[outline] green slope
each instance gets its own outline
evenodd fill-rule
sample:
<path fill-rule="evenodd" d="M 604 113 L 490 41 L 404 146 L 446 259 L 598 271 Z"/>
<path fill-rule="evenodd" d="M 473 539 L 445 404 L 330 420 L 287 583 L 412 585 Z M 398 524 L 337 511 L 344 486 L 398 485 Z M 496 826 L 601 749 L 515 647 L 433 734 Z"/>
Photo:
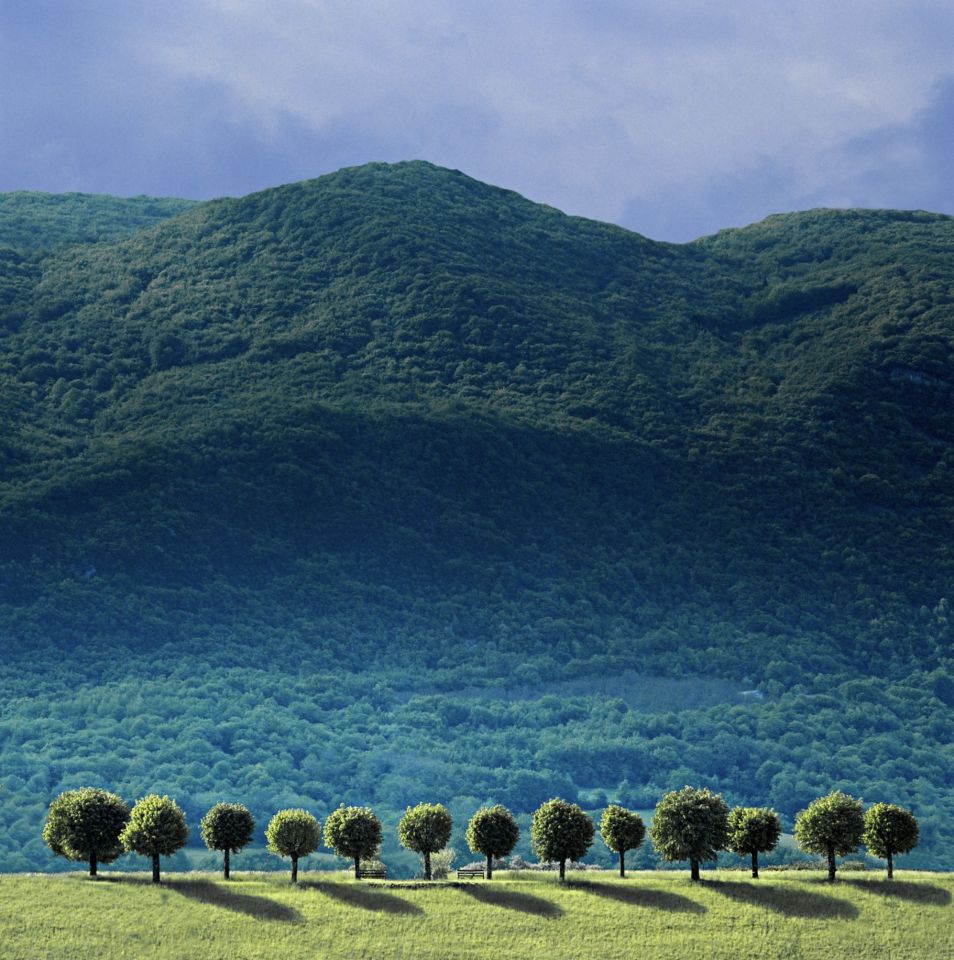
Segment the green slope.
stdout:
<path fill-rule="evenodd" d="M 412 163 L 363 167 L 242 198 L 204 204 L 126 239 L 10 259 L 0 289 L 0 405 L 6 428 L 0 440 L 0 615 L 9 699 L 1 718 L 9 795 L 18 797 L 20 841 L 50 793 L 85 776 L 134 793 L 169 783 L 195 811 L 220 788 L 251 790 L 260 815 L 281 798 L 328 806 L 347 796 L 397 809 L 431 790 L 447 801 L 495 795 L 526 811 L 554 790 L 629 792 L 634 803 L 651 805 L 661 789 L 703 779 L 739 800 L 774 802 L 787 816 L 831 785 L 914 804 L 925 819 L 924 863 L 949 863 L 954 689 L 947 601 L 952 571 L 951 253 L 954 219 L 926 214 L 813 210 L 677 247 L 554 211 L 448 170 Z M 683 688 L 675 700 L 600 688 L 605 675 L 633 676 L 632 687 L 664 690 L 660 676 L 722 678 L 721 705 Z M 246 704 L 229 737 L 217 733 L 235 699 Z M 123 704 L 128 684 L 140 685 L 150 710 Z M 269 703 L 268 718 L 247 719 L 251 702 Z M 303 748 L 282 748 L 281 734 L 294 728 Z M 512 708 L 493 691 L 516 684 Z M 156 770 L 140 758 L 147 733 Z M 327 689 L 348 692 L 318 708 Z M 757 685 L 764 701 L 740 698 Z M 80 746 L 95 727 L 97 747 Z"/>
<path fill-rule="evenodd" d="M 167 876 L 161 888 L 153 888 L 140 876 L 89 883 L 80 878 L 10 877 L 0 885 L 0 934 L 9 960 L 70 956 L 180 958 L 218 958 L 224 953 L 247 958 L 417 958 L 485 958 L 490 950 L 531 960 L 555 955 L 576 960 L 640 957 L 709 960 L 747 956 L 825 960 L 851 955 L 859 960 L 876 960 L 888 956 L 910 960 L 944 960 L 954 947 L 950 920 L 952 880 L 941 874 L 907 874 L 889 884 L 879 878 L 853 878 L 830 887 L 814 878 L 767 875 L 756 883 L 739 874 L 710 874 L 706 883 L 690 885 L 683 875 L 633 874 L 626 882 L 591 873 L 560 886 L 552 876 L 514 873 L 495 875 L 495 881 L 396 885 L 361 883 L 325 874 L 318 879 L 305 873 L 297 889 L 280 879 L 243 874 L 228 884 L 210 875 Z"/>

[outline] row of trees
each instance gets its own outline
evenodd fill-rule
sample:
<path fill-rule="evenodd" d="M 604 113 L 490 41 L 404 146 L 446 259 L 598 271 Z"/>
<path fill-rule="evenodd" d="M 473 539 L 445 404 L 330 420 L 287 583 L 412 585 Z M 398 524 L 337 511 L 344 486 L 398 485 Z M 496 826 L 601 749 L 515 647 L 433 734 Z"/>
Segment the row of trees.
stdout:
<path fill-rule="evenodd" d="M 714 859 L 721 849 L 751 857 L 753 879 L 759 876 L 758 855 L 776 848 L 781 834 L 781 825 L 777 812 L 768 808 L 735 807 L 730 811 L 720 795 L 688 787 L 665 795 L 657 806 L 650 833 L 654 847 L 668 861 L 689 860 L 692 880 L 699 880 L 700 862 Z M 836 857 L 854 852 L 863 842 L 873 855 L 887 860 L 887 877 L 893 879 L 893 855 L 910 851 L 918 842 L 919 831 L 916 818 L 911 811 L 893 804 L 879 803 L 864 811 L 861 801 L 840 791 L 836 791 L 814 801 L 795 816 L 795 839 L 802 850 L 827 856 L 828 881 L 834 882 L 836 874 Z"/>
<path fill-rule="evenodd" d="M 189 832 L 183 810 L 168 796 L 149 795 L 130 808 L 115 794 L 89 787 L 64 792 L 52 802 L 42 835 L 55 854 L 89 863 L 89 876 L 96 876 L 98 864 L 111 862 L 127 851 L 152 858 L 153 882 L 160 883 L 160 856 L 170 856 L 185 845 Z M 665 795 L 657 805 L 649 833 L 654 849 L 668 862 L 689 860 L 691 880 L 700 880 L 700 863 L 715 859 L 719 851 L 728 850 L 751 858 L 752 877 L 759 877 L 758 855 L 775 849 L 782 831 L 778 813 L 768 808 L 736 807 L 730 811 L 721 795 L 688 786 Z M 813 802 L 796 816 L 795 838 L 802 850 L 827 856 L 829 881 L 836 879 L 836 857 L 851 853 L 864 843 L 872 854 L 887 860 L 887 876 L 893 878 L 893 856 L 910 851 L 918 842 L 918 822 L 910 810 L 880 802 L 865 812 L 860 801 L 838 790 Z M 567 861 L 580 861 L 590 848 L 596 831 L 592 819 L 576 804 L 557 798 L 545 802 L 533 814 L 531 825 L 532 847 L 542 861 L 558 863 L 560 880 L 564 881 Z M 360 876 L 360 861 L 378 856 L 382 837 L 382 823 L 369 807 L 341 806 L 329 815 L 324 826 L 325 846 L 353 862 L 356 879 Z M 264 833 L 269 851 L 291 859 L 291 882 L 297 882 L 298 860 L 314 852 L 323 840 L 321 823 L 304 809 L 285 809 L 273 815 Z M 407 809 L 398 826 L 400 844 L 422 856 L 425 879 L 431 880 L 431 856 L 448 844 L 454 824 L 444 805 L 423 803 Z M 499 805 L 478 809 L 467 825 L 466 840 L 470 849 L 486 858 L 486 877 L 492 879 L 494 861 L 512 854 L 521 829 L 508 808 Z M 230 857 L 251 842 L 256 824 L 251 812 L 242 804 L 218 803 L 201 820 L 200 831 L 207 848 L 224 853 L 224 879 L 230 879 Z M 598 829 L 605 844 L 619 856 L 619 875 L 625 878 L 625 854 L 643 844 L 647 831 L 640 815 L 616 804 L 604 809 Z"/>

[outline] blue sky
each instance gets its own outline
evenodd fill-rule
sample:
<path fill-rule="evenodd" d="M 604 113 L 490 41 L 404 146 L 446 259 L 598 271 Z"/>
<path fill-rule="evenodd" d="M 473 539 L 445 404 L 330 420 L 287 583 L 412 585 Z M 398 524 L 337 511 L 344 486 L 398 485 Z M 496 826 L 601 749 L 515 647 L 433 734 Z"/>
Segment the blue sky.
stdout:
<path fill-rule="evenodd" d="M 513 0 L 163 0 L 0 0 L 0 188 L 207 197 L 241 194 L 372 160 L 428 159 L 573 213 L 613 221 L 657 239 L 683 240 L 779 212 L 816 206 L 875 206 L 929 209 L 954 214 L 954 178 L 949 173 L 954 143 L 954 6 L 949 0 Z"/>

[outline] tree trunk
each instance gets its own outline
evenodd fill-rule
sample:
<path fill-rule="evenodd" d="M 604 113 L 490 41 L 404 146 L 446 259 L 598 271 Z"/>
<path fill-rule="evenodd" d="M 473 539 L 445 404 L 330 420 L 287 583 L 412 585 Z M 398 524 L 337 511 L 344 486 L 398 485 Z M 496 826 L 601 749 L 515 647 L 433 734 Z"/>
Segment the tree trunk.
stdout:
<path fill-rule="evenodd" d="M 154 853 L 152 856 L 152 882 L 156 884 L 160 883 L 160 857 L 158 853 Z"/>
<path fill-rule="evenodd" d="M 759 875 L 758 852 L 757 851 L 752 851 L 751 858 L 752 878 L 758 879 Z"/>
<path fill-rule="evenodd" d="M 490 880 L 492 879 L 493 865 L 493 859 L 492 854 L 487 854 L 487 879 Z"/>
<path fill-rule="evenodd" d="M 834 847 L 829 845 L 827 854 L 828 868 L 828 882 L 834 882 L 836 875 L 836 867 Z"/>
<path fill-rule="evenodd" d="M 224 852 L 224 879 L 229 881 L 230 877 L 230 851 L 227 847 Z"/>
<path fill-rule="evenodd" d="M 430 852 L 426 851 L 424 854 L 424 868 L 425 880 L 429 881 L 432 879 L 431 870 Z"/>
<path fill-rule="evenodd" d="M 89 877 L 96 878 L 98 874 L 98 870 L 97 855 L 95 849 L 90 853 L 89 860 Z"/>
<path fill-rule="evenodd" d="M 887 852 L 887 879 L 893 879 L 893 860 L 892 851 L 889 849 Z"/>
<path fill-rule="evenodd" d="M 354 875 L 356 880 L 360 880 L 360 857 L 355 855 L 354 860 Z"/>
<path fill-rule="evenodd" d="M 298 856 L 294 854 L 291 858 L 291 883 L 297 883 L 298 875 Z"/>
<path fill-rule="evenodd" d="M 566 862 L 565 858 L 560 860 L 559 877 L 561 882 L 565 881 L 565 866 Z"/>
<path fill-rule="evenodd" d="M 620 878 L 625 878 L 625 851 L 620 849 L 619 854 L 619 874 Z"/>
<path fill-rule="evenodd" d="M 697 859 L 690 859 L 691 875 L 691 881 L 700 881 L 699 862 Z"/>

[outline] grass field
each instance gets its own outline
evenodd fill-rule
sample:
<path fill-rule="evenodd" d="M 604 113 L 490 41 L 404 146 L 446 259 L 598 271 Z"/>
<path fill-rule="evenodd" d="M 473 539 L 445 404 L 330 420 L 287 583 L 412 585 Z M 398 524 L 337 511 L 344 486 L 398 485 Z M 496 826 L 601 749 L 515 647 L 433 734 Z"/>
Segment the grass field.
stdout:
<path fill-rule="evenodd" d="M 278 875 L 244 874 L 227 884 L 211 874 L 171 874 L 156 888 L 142 875 L 107 875 L 93 882 L 80 875 L 7 875 L 0 878 L 0 951 L 4 960 L 149 958 L 201 960 L 407 958 L 420 960 L 561 958 L 565 960 L 762 958 L 792 960 L 851 957 L 855 960 L 950 960 L 954 955 L 954 875 L 904 872 L 892 883 L 873 875 L 851 875 L 830 888 L 818 875 L 767 875 L 753 882 L 740 873 L 713 873 L 697 886 L 681 873 L 635 873 L 623 881 L 608 874 L 575 876 L 562 888 L 552 874 L 501 874 L 491 882 L 357 883 L 343 874 L 305 874 L 297 889 Z"/>

